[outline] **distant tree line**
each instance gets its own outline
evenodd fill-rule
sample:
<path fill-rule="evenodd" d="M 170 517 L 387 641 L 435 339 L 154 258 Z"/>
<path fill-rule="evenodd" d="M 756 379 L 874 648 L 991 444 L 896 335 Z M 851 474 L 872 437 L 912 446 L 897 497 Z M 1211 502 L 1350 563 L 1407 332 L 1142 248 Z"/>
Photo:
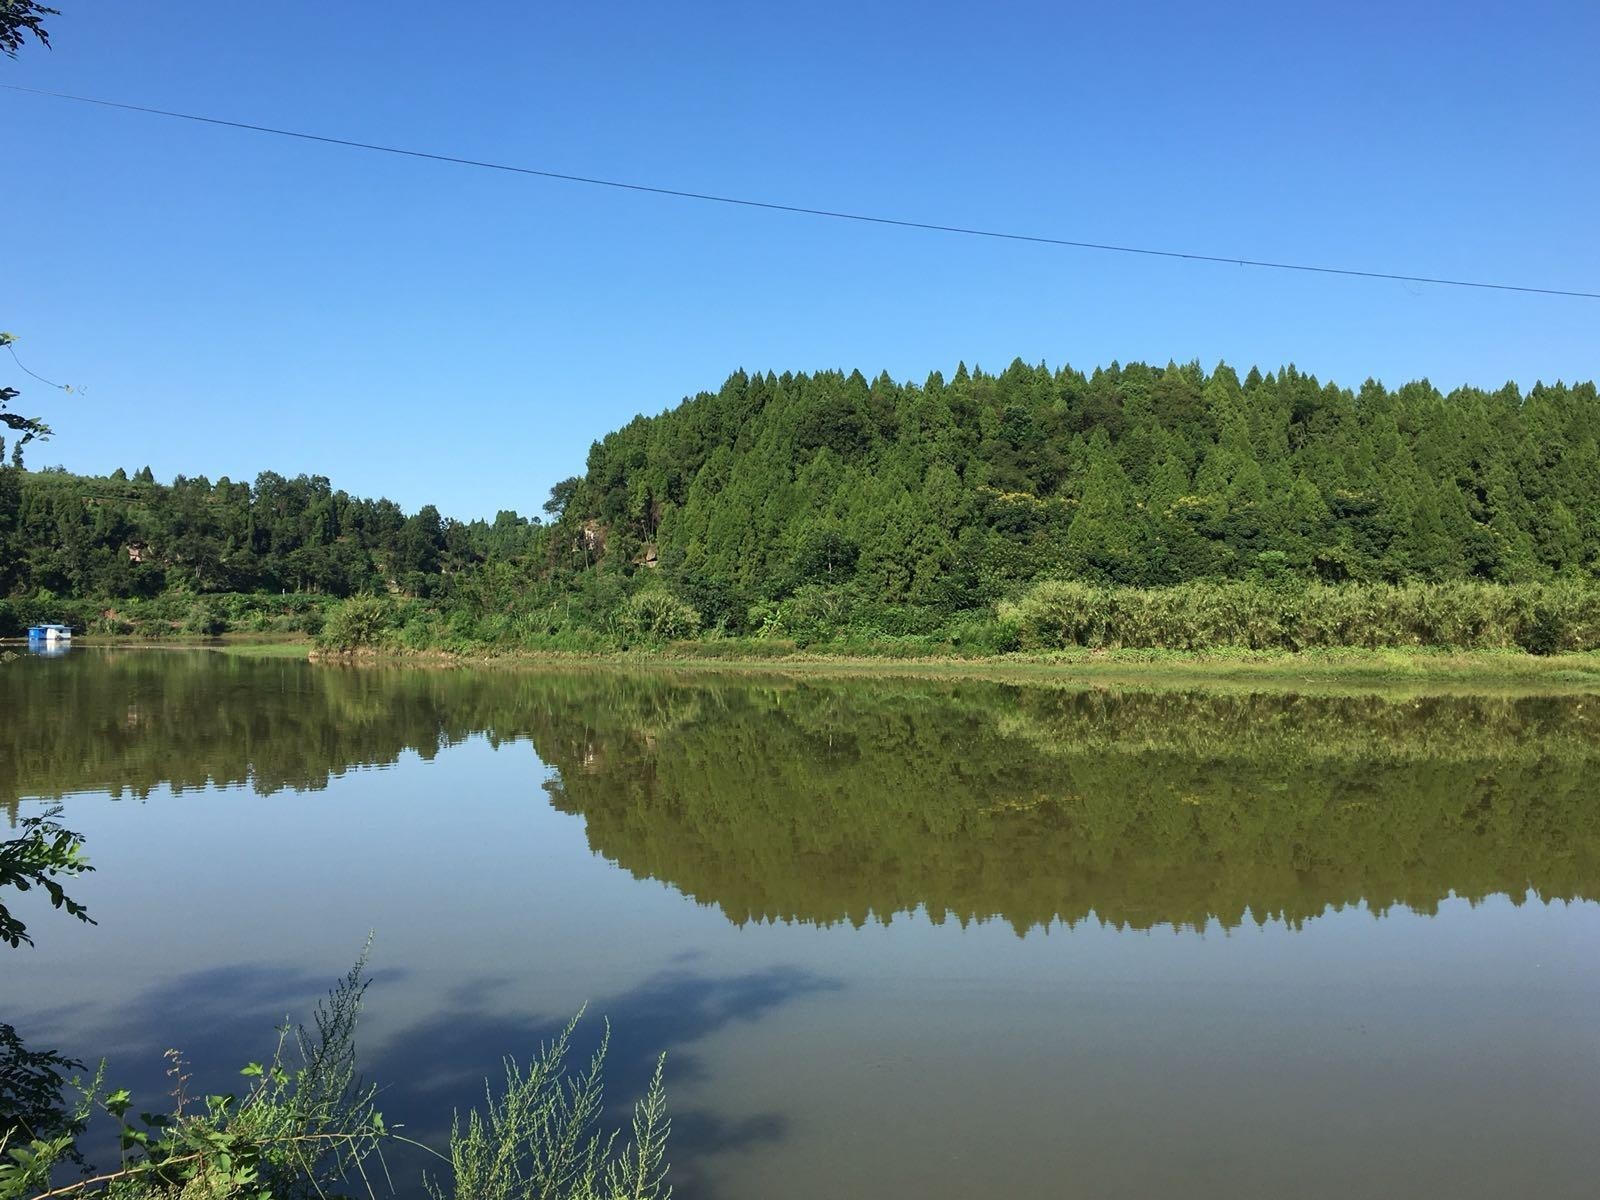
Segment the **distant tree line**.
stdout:
<path fill-rule="evenodd" d="M 121 468 L 108 477 L 83 477 L 60 471 L 0 470 L 0 594 L 43 590 L 62 596 L 151 598 L 165 592 L 296 592 L 340 596 L 394 589 L 427 596 L 448 573 L 470 569 L 493 556 L 522 554 L 539 534 L 540 520 L 502 511 L 493 523 L 447 520 L 430 504 L 409 515 L 388 499 L 368 500 L 335 491 L 326 477 L 261 473 L 252 484 L 179 476 L 169 484 L 157 483 L 147 466 L 130 476 Z"/>
<path fill-rule="evenodd" d="M 1320 646 L 1344 638 L 1346 626 L 1380 630 L 1361 642 L 1586 649 L 1600 643 L 1593 613 L 1600 587 L 1600 401 L 1594 383 L 1441 391 L 1427 382 L 1345 389 L 1299 372 L 1117 364 L 1088 373 L 1016 362 L 997 375 L 961 367 L 918 384 L 852 374 L 745 374 L 655 417 L 638 417 L 592 446 L 585 473 L 556 484 L 541 516 L 462 522 L 336 491 L 325 477 L 263 474 L 250 484 L 181 477 L 162 485 L 147 470 L 98 478 L 0 468 L 0 597 L 11 597 L 12 624 L 66 598 L 191 599 L 219 593 L 399 596 L 392 609 L 362 609 L 336 640 L 426 646 L 494 643 L 592 648 L 700 637 L 790 638 L 802 645 L 897 639 L 991 651 L 1036 644 Z M 149 613 L 206 630 L 214 612 Z M 1093 592 L 1037 591 L 1068 582 Z"/>

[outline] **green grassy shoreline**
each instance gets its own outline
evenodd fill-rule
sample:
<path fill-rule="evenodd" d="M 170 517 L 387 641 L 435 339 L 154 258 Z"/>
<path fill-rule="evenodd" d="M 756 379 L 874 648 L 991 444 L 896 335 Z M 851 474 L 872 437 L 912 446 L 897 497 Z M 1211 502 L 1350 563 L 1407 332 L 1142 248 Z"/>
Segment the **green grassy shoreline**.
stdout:
<path fill-rule="evenodd" d="M 1139 686 L 1192 686 L 1236 684 L 1297 688 L 1334 686 L 1384 688 L 1413 685 L 1470 687 L 1474 690 L 1600 692 L 1600 653 L 1590 652 L 1542 657 L 1518 651 L 1376 650 L 1361 648 L 1306 651 L 1243 651 L 1075 650 L 964 657 L 950 656 L 912 657 L 800 650 L 779 654 L 749 654 L 745 644 L 687 643 L 650 650 L 598 652 L 536 651 L 377 651 L 353 655 L 311 654 L 320 661 L 389 663 L 435 666 L 571 667 L 690 672 L 743 672 L 829 676 L 962 678 Z"/>
<path fill-rule="evenodd" d="M 152 641 L 90 636 L 75 639 L 82 649 L 204 649 L 241 657 L 306 659 L 330 665 L 399 666 L 430 668 L 592 669 L 686 673 L 753 673 L 846 677 L 921 677 L 1148 688 L 1238 686 L 1292 690 L 1396 690 L 1600 694 L 1600 651 L 1538 656 L 1519 651 L 1453 650 L 1442 648 L 1182 651 L 1137 649 L 1018 652 L 1002 655 L 908 657 L 775 647 L 775 654 L 752 642 L 693 642 L 622 651 L 515 650 L 494 648 L 442 650 L 366 649 L 353 653 L 318 651 L 311 639 L 239 633 L 216 638 L 177 636 Z"/>

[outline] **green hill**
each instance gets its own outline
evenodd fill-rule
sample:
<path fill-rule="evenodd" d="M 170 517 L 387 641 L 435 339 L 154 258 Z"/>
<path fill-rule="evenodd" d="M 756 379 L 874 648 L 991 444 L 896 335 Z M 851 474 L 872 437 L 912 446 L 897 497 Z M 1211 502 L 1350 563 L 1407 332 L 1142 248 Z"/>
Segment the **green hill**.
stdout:
<path fill-rule="evenodd" d="M 1523 580 L 1594 571 L 1600 563 L 1600 404 L 1594 384 L 1442 393 L 1424 380 L 1390 391 L 1371 380 L 1354 392 L 1287 369 L 1274 374 L 1135 364 L 1084 373 L 1015 363 L 996 376 L 960 367 L 949 381 L 936 372 L 921 385 L 844 374 L 732 376 L 718 392 L 700 394 L 656 418 L 639 418 L 596 444 L 572 504 L 604 529 L 608 556 L 640 561 L 653 552 L 663 574 L 691 591 L 710 617 L 741 618 L 743 605 L 812 584 L 853 586 L 877 602 L 951 610 L 991 604 L 1021 584 L 1049 575 L 1145 587 L 1284 572 L 1316 580 Z"/>
<path fill-rule="evenodd" d="M 654 417 L 638 417 L 592 446 L 585 473 L 554 488 L 544 522 L 504 511 L 494 523 L 464 523 L 336 493 L 325 478 L 261 475 L 253 486 L 201 480 L 104 479 L 4 470 L 0 485 L 0 587 L 12 596 L 13 623 L 39 608 L 18 598 L 206 596 L 211 593 L 385 594 L 391 609 L 359 627 L 400 629 L 408 645 L 493 643 L 604 646 L 709 633 L 818 641 L 904 639 L 993 650 L 1019 645 L 1517 645 L 1543 651 L 1600 646 L 1600 400 L 1594 383 L 1442 392 L 1427 382 L 1342 389 L 1288 367 L 1274 373 L 1134 364 L 1083 372 L 1017 363 L 996 375 L 962 367 L 919 384 L 853 374 L 744 374 Z"/>

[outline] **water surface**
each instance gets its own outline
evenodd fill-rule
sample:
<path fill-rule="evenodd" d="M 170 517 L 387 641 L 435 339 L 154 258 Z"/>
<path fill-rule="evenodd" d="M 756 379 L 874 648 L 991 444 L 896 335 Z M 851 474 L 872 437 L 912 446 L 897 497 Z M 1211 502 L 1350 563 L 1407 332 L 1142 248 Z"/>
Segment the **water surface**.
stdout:
<path fill-rule="evenodd" d="M 367 1072 L 387 1083 L 385 1114 L 434 1139 L 506 1053 L 524 1054 L 583 1002 L 614 1022 L 613 1097 L 624 1100 L 664 1047 L 676 1123 L 674 1180 L 682 1197 L 1385 1196 L 1593 1196 L 1600 1072 L 1600 697 L 1328 697 L 808 678 L 342 669 L 201 653 L 77 651 L 0 667 L 0 803 L 14 815 L 59 799 L 99 869 L 76 888 L 101 923 L 88 929 L 40 911 L 31 922 L 40 947 L 0 958 L 0 1013 L 34 1043 L 109 1058 L 115 1078 L 159 1091 L 162 1050 L 177 1045 L 216 1079 L 270 1049 L 272 1023 L 325 991 L 374 929 L 376 981 L 362 1034 Z"/>

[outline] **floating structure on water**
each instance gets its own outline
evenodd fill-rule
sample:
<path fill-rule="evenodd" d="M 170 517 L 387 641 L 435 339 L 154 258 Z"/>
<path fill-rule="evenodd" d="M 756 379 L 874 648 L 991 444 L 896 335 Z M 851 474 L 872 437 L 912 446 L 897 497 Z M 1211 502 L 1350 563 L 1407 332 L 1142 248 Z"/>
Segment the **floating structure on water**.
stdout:
<path fill-rule="evenodd" d="M 30 643 L 38 642 L 51 643 L 71 641 L 72 631 L 70 626 L 63 624 L 46 623 L 30 627 L 27 632 L 27 636 Z"/>

